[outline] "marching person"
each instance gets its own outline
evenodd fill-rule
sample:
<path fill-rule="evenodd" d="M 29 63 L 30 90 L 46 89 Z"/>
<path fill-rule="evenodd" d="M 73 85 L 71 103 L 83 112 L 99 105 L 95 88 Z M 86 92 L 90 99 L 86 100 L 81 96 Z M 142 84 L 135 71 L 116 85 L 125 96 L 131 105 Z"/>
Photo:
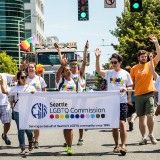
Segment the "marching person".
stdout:
<path fill-rule="evenodd" d="M 77 91 L 81 91 L 81 87 L 79 82 L 72 79 L 71 76 L 71 69 L 69 65 L 61 65 L 61 66 L 57 72 L 56 77 L 56 82 L 58 85 L 59 92 L 60 91 L 72 91 L 76 92 Z M 73 153 L 72 149 L 71 149 L 73 138 L 73 130 L 71 129 L 64 129 L 64 137 L 66 141 L 67 146 L 66 147 L 66 151 L 68 155 L 72 155 Z"/>
<path fill-rule="evenodd" d="M 45 92 L 46 90 L 46 86 L 47 86 L 43 78 L 37 75 L 36 74 L 36 67 L 35 63 L 31 62 L 28 64 L 28 75 L 26 80 L 27 84 L 34 86 L 37 92 L 41 91 Z M 35 130 L 33 131 L 34 133 L 34 147 L 35 149 L 39 148 L 38 137 L 39 139 L 40 132 L 39 130 Z"/>
<path fill-rule="evenodd" d="M 157 144 L 157 141 L 153 134 L 154 124 L 154 96 L 153 92 L 155 92 L 156 91 L 153 83 L 153 78 L 152 73 L 150 67 L 150 62 L 147 62 L 148 58 L 148 52 L 144 50 L 139 50 L 138 53 L 138 59 L 139 63 L 136 65 L 132 67 L 130 74 L 132 79 L 135 84 L 135 105 L 137 116 L 138 118 L 139 116 L 139 128 L 142 136 L 142 140 L 139 143 L 139 145 L 146 145 L 147 143 L 147 126 L 149 131 L 148 137 L 150 138 L 152 144 Z M 160 59 L 160 49 L 159 44 L 157 39 L 154 35 L 150 35 L 150 41 L 155 44 L 157 54 L 153 60 L 153 61 L 155 68 Z M 146 127 L 145 118 L 147 118 L 147 125 Z"/>
<path fill-rule="evenodd" d="M 8 100 L 8 96 L 7 95 L 2 93 L 1 88 L 0 90 L 0 118 L 4 126 L 3 129 L 2 138 L 5 142 L 6 145 L 11 145 L 11 142 L 7 135 L 8 132 L 10 128 L 11 123 L 11 119 L 10 104 Z M 13 75 L 2 73 L 2 63 L 0 60 L 0 76 L 3 77 L 4 84 L 5 88 L 7 88 L 7 84 L 12 81 L 12 80 L 14 76 L 15 75 Z"/>
<path fill-rule="evenodd" d="M 133 124 L 134 126 L 134 122 L 137 117 L 135 107 L 134 96 L 134 92 L 132 92 L 131 95 L 132 102 L 130 103 L 129 101 L 128 104 L 127 118 L 129 126 L 129 131 L 132 131 L 134 129 Z M 125 69 L 128 73 L 130 73 L 131 67 L 130 66 L 126 66 Z"/>
<path fill-rule="evenodd" d="M 85 89 L 84 90 L 85 86 L 85 79 L 84 81 L 85 68 L 87 61 L 87 51 L 89 47 L 89 44 L 88 39 L 87 41 L 84 48 L 83 57 L 83 61 L 81 67 L 79 67 L 79 65 L 76 59 L 74 59 L 70 60 L 69 64 L 71 69 L 71 76 L 74 80 L 79 81 L 80 85 L 81 83 L 81 87 L 82 89 L 80 90 L 84 91 Z M 61 58 L 64 56 L 61 53 L 61 51 L 58 45 L 55 42 L 55 47 L 58 51 L 59 59 L 61 64 L 66 65 L 67 63 L 67 59 Z M 83 129 L 79 129 L 79 139 L 77 145 L 82 145 L 84 144 L 83 137 Z"/>
<path fill-rule="evenodd" d="M 27 79 L 26 73 L 23 71 L 19 71 L 17 74 L 17 76 L 18 84 L 10 89 L 8 92 L 5 86 L 4 80 L 1 75 L 0 77 L 0 81 L 1 89 L 3 94 L 10 94 L 10 96 L 14 95 L 14 104 L 13 113 L 15 121 L 17 126 L 18 134 L 18 138 L 21 150 L 19 154 L 24 155 L 26 153 L 25 148 L 25 141 L 24 132 L 26 132 L 28 139 L 29 145 L 28 149 L 30 150 L 28 151 L 32 151 L 32 145 L 33 135 L 31 130 L 23 130 L 19 129 L 19 107 L 23 107 L 24 106 L 19 106 L 19 96 L 18 92 L 36 92 L 35 88 L 33 86 L 29 86 L 26 82 L 26 77 Z"/>
<path fill-rule="evenodd" d="M 96 62 L 96 71 L 99 75 L 107 80 L 108 84 L 108 91 L 118 91 L 122 92 L 120 98 L 120 116 L 119 128 L 117 128 L 112 129 L 112 134 L 115 142 L 115 146 L 113 152 L 115 153 L 119 153 L 119 152 L 123 155 L 125 155 L 127 151 L 126 148 L 126 140 L 127 136 L 126 127 L 127 109 L 127 96 L 126 91 L 130 89 L 132 89 L 132 87 L 131 87 L 133 84 L 130 76 L 129 73 L 121 68 L 122 61 L 122 57 L 118 54 L 112 54 L 111 58 L 111 62 L 113 69 L 104 71 L 105 70 L 100 70 L 100 64 L 99 60 L 100 58 L 101 52 L 98 48 L 95 50 Z M 120 127 L 120 136 L 122 145 L 121 146 L 121 150 L 119 147 L 119 129 Z"/>

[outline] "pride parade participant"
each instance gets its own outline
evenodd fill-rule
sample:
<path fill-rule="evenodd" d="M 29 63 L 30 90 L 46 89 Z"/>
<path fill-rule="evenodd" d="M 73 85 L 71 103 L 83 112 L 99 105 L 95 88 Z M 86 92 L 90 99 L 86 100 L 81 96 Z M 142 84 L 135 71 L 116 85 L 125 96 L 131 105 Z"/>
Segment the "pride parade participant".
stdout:
<path fill-rule="evenodd" d="M 81 91 L 81 87 L 79 82 L 78 81 L 74 81 L 71 77 L 71 69 L 69 65 L 61 65 L 61 66 L 58 70 L 56 76 L 56 83 L 58 84 L 58 88 L 60 92 L 63 91 L 71 91 L 76 92 Z M 66 146 L 66 151 L 68 155 L 72 155 L 73 153 L 72 149 L 71 148 L 73 140 L 73 130 L 71 129 L 64 129 L 63 134 L 64 132 L 64 137 L 67 145 Z"/>
<path fill-rule="evenodd" d="M 18 92 L 36 92 L 35 88 L 33 86 L 29 86 L 26 82 L 26 77 L 27 79 L 26 73 L 23 71 L 19 71 L 17 74 L 17 78 L 18 84 L 10 89 L 10 91 L 7 91 L 7 90 L 4 83 L 4 80 L 1 75 L 0 77 L 0 81 L 1 89 L 3 94 L 9 94 L 10 96 L 14 96 L 14 105 L 15 103 L 13 110 L 14 117 L 17 127 L 18 133 L 18 137 L 19 143 L 21 150 L 19 154 L 24 155 L 25 155 L 26 151 L 25 150 L 25 141 L 24 132 L 26 132 L 28 139 L 29 145 L 28 149 L 30 150 L 28 151 L 32 151 L 32 145 L 33 135 L 31 130 L 25 130 L 19 129 L 19 107 L 23 107 L 24 106 L 19 106 L 19 96 Z"/>
<path fill-rule="evenodd" d="M 127 104 L 127 102 L 128 104 L 126 91 L 130 89 L 132 89 L 132 84 L 133 84 L 130 76 L 129 73 L 121 68 L 122 60 L 123 60 L 121 56 L 118 54 L 112 54 L 111 58 L 111 62 L 113 69 L 104 71 L 105 70 L 100 70 L 100 64 L 99 60 L 100 58 L 101 52 L 98 48 L 95 50 L 96 62 L 96 72 L 102 77 L 106 79 L 108 83 L 108 87 L 107 90 L 110 91 L 118 91 L 122 92 L 120 98 L 120 116 L 119 128 L 117 128 L 112 129 L 112 133 L 115 143 L 115 147 L 113 151 L 115 153 L 119 153 L 119 151 L 122 155 L 126 155 L 127 150 L 126 149 L 126 140 L 127 136 L 126 127 L 127 109 L 128 108 Z M 119 129 L 120 127 L 120 136 L 122 145 L 121 146 L 121 150 L 119 147 Z"/>
<path fill-rule="evenodd" d="M 80 85 L 81 83 L 81 87 L 82 89 L 80 90 L 84 91 L 85 89 L 85 79 L 84 81 L 85 68 L 87 61 L 87 51 L 89 47 L 89 44 L 88 39 L 87 41 L 84 48 L 83 57 L 83 61 L 81 67 L 79 65 L 76 59 L 74 59 L 70 60 L 69 64 L 71 69 L 71 76 L 74 80 L 79 81 Z M 60 62 L 62 65 L 66 65 L 67 63 L 67 59 L 61 58 L 64 56 L 61 53 L 61 51 L 58 45 L 58 44 L 55 43 L 55 47 L 58 51 L 59 58 Z M 79 129 L 79 139 L 77 145 L 82 145 L 84 144 L 83 137 L 83 129 Z"/>
<path fill-rule="evenodd" d="M 34 86 L 37 92 L 41 91 L 45 92 L 46 90 L 46 86 L 47 86 L 43 78 L 37 75 L 36 74 L 36 67 L 35 63 L 31 62 L 28 64 L 28 72 L 27 81 L 26 79 L 27 84 Z M 39 148 L 39 143 L 38 141 L 40 133 L 40 130 L 35 130 L 33 131 L 34 133 L 34 148 L 37 149 Z"/>

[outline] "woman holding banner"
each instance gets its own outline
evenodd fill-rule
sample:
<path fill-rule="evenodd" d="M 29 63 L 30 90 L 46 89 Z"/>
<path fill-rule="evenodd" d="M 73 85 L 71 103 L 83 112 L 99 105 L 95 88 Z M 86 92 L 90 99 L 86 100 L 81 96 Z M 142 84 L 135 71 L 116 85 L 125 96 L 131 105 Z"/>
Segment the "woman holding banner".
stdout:
<path fill-rule="evenodd" d="M 58 90 L 61 91 L 73 91 L 77 92 L 82 90 L 79 82 L 78 81 L 74 81 L 71 77 L 71 69 L 69 65 L 62 65 L 57 72 L 56 77 L 56 82 L 58 85 Z M 64 129 L 64 137 L 66 141 L 67 146 L 66 147 L 66 151 L 68 155 L 72 155 L 73 153 L 72 149 L 71 149 L 73 138 L 73 130 L 71 129 Z"/>
<path fill-rule="evenodd" d="M 45 93 L 46 89 L 46 85 L 47 86 L 43 78 L 37 75 L 36 74 L 36 67 L 35 63 L 31 62 L 28 64 L 28 75 L 26 80 L 27 84 L 34 86 L 37 92 L 40 91 L 44 91 Z M 34 148 L 37 149 L 39 148 L 39 144 L 38 141 L 40 133 L 40 131 L 38 130 L 33 130 L 34 134 Z"/>
<path fill-rule="evenodd" d="M 18 92 L 36 92 L 35 88 L 33 86 L 29 86 L 26 82 L 26 77 L 27 79 L 26 73 L 24 71 L 20 71 L 17 73 L 17 77 L 18 83 L 16 86 L 12 87 L 10 91 L 7 91 L 4 85 L 4 83 L 1 75 L 0 78 L 0 83 L 1 89 L 3 94 L 9 94 L 9 95 L 14 97 L 14 104 L 13 113 L 15 121 L 17 126 L 18 132 L 18 138 L 21 149 L 21 152 L 18 154 L 25 155 L 26 151 L 25 150 L 25 141 L 24 132 L 26 132 L 28 138 L 29 144 L 29 148 L 28 146 L 29 151 L 32 151 L 32 145 L 33 135 L 31 130 L 25 130 L 19 129 L 19 107 L 23 107 L 21 106 L 19 106 L 19 96 Z"/>

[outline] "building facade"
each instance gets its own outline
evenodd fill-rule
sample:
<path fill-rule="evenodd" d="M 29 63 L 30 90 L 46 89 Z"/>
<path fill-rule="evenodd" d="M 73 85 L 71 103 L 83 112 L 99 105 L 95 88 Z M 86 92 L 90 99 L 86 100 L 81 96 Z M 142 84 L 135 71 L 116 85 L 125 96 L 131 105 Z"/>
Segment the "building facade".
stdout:
<path fill-rule="evenodd" d="M 17 47 L 18 41 L 18 21 L 21 21 L 24 17 L 24 5 L 23 0 L 0 0 L 0 51 L 6 51 L 7 53 L 7 54 L 11 55 L 16 58 L 18 58 L 18 45 Z M 24 38 L 24 23 L 22 22 L 20 22 L 20 40 L 23 40 Z"/>
<path fill-rule="evenodd" d="M 26 39 L 34 35 L 36 36 L 38 41 L 40 42 L 38 43 L 44 43 L 46 42 L 46 38 L 44 32 L 44 0 L 23 0 L 24 2 L 24 6 L 25 22 L 25 37 Z"/>
<path fill-rule="evenodd" d="M 19 43 L 19 39 L 20 37 L 20 42 L 34 35 L 36 36 L 39 43 L 44 43 L 46 42 L 46 38 L 44 32 L 44 1 L 42 0 L 0 0 L 0 52 L 2 51 L 6 51 L 8 55 L 10 55 L 16 59 L 20 58 L 19 57 L 19 49 L 18 45 Z M 25 52 L 21 50 L 20 53 L 21 53 Z M 19 22 L 19 26 L 18 28 L 18 24 Z"/>

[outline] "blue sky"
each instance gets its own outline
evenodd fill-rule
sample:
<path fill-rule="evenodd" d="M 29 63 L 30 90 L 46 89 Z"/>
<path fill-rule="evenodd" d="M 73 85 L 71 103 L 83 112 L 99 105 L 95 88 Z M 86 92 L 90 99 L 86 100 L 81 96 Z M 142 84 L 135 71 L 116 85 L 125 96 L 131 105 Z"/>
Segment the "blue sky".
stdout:
<path fill-rule="evenodd" d="M 86 73 L 92 73 L 95 69 L 95 56 L 94 52 L 95 48 L 100 48 L 101 52 L 102 50 L 101 57 L 101 64 L 106 63 L 111 54 L 115 52 L 111 46 L 101 46 L 104 38 L 104 44 L 109 44 L 113 43 L 117 44 L 118 42 L 116 38 L 110 34 L 109 30 L 114 30 L 116 27 L 116 16 L 120 16 L 124 8 L 124 0 L 116 0 L 116 8 L 104 8 L 104 0 L 89 0 L 89 21 L 78 21 L 78 5 L 77 0 L 44 0 L 44 8 L 45 28 L 45 32 L 46 36 L 57 36 L 60 42 L 77 42 L 78 47 L 78 51 L 82 51 L 87 40 L 89 41 L 90 61 L 90 66 L 86 68 Z"/>

